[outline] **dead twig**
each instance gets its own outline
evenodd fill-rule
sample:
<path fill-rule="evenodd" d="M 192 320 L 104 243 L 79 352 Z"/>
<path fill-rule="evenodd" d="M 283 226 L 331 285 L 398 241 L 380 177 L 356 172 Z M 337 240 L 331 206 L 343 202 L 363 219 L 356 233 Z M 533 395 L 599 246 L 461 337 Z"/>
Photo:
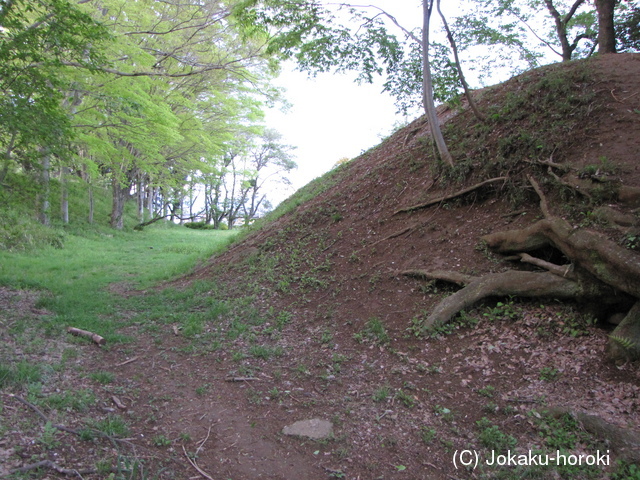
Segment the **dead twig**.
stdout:
<path fill-rule="evenodd" d="M 36 406 L 21 397 L 12 394 L 10 396 L 31 409 L 46 423 L 51 423 L 47 416 Z M 52 425 L 52 427 L 58 430 L 80 436 L 80 434 L 78 431 L 62 425 Z"/>
<path fill-rule="evenodd" d="M 201 441 L 195 453 L 195 456 L 197 456 L 200 450 L 201 450 L 208 439 L 209 438 L 212 426 L 213 425 L 211 425 L 208 430 L 206 437 Z"/>
<path fill-rule="evenodd" d="M 230 382 L 235 382 L 254 381 L 258 381 L 261 379 L 254 377 L 228 377 L 230 378 L 225 378 L 225 381 Z"/>
<path fill-rule="evenodd" d="M 624 103 L 616 97 L 614 93 L 615 89 L 614 89 L 610 91 L 611 95 L 614 99 L 616 101 L 620 103 Z"/>
<path fill-rule="evenodd" d="M 534 161 L 530 160 L 526 160 L 526 164 L 527 163 L 534 165 L 546 166 L 548 167 L 557 169 L 566 172 L 570 170 L 570 167 L 561 164 L 555 163 L 551 158 L 548 160 L 536 160 Z"/>
<path fill-rule="evenodd" d="M 119 409 L 125 410 L 127 409 L 126 405 L 117 397 L 115 395 L 111 397 L 113 402 Z"/>
<path fill-rule="evenodd" d="M 522 210 L 515 211 L 508 213 L 503 214 L 499 217 L 504 218 L 509 218 L 526 214 L 527 213 L 527 209 L 520 209 Z"/>
<path fill-rule="evenodd" d="M 381 239 L 376 241 L 370 245 L 368 245 L 363 248 L 371 248 L 382 242 L 401 236 L 406 233 L 412 230 L 417 226 L 419 226 L 419 223 L 418 225 L 407 227 L 403 229 L 402 230 L 389 235 Z"/>
<path fill-rule="evenodd" d="M 570 183 L 565 181 L 562 179 L 551 170 L 551 167 L 549 167 L 548 172 L 556 181 L 562 185 L 567 187 L 584 196 L 591 200 L 593 198 L 588 192 L 581 190 L 580 189 L 578 185 L 574 185 Z"/>
<path fill-rule="evenodd" d="M 196 462 L 189 457 L 184 446 L 182 446 L 183 451 L 185 456 L 194 469 L 195 469 L 205 478 L 209 480 L 214 480 L 213 477 L 212 477 L 199 467 Z"/>
<path fill-rule="evenodd" d="M 129 359 L 127 360 L 115 365 L 115 367 L 118 367 L 126 365 L 133 362 L 137 361 L 139 358 L 140 357 L 136 356 Z"/>
<path fill-rule="evenodd" d="M 45 423 L 51 423 L 47 416 L 36 406 L 19 396 L 12 394 L 8 395 L 33 410 Z M 126 439 L 122 439 L 111 436 L 99 430 L 93 430 L 99 435 L 109 440 L 113 443 L 121 443 L 129 445 L 133 447 L 132 443 Z M 57 430 L 79 436 L 83 435 L 80 431 L 64 426 L 65 425 L 52 424 L 52 427 Z"/>

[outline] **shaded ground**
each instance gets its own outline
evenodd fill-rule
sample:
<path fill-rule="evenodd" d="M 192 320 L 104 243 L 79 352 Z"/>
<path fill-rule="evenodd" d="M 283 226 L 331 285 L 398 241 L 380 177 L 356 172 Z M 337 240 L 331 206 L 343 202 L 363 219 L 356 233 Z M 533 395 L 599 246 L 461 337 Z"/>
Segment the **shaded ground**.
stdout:
<path fill-rule="evenodd" d="M 136 341 L 101 349 L 70 337 L 68 346 L 53 338 L 26 352 L 7 341 L 2 348 L 16 350 L 17 359 L 51 355 L 53 365 L 63 361 L 75 367 L 51 371 L 53 392 L 93 392 L 97 400 L 77 409 L 69 405 L 62 419 L 70 429 L 113 414 L 126 420 L 129 431 L 87 441 L 59 431 L 47 442 L 44 420 L 31 407 L 3 392 L 3 413 L 12 419 L 0 442 L 5 471 L 47 457 L 63 468 L 94 468 L 102 461 L 102 473 L 85 473 L 82 478 L 106 478 L 119 454 L 129 472 L 115 478 L 146 478 L 131 465 L 135 459 L 160 478 L 270 479 L 485 478 L 633 478 L 615 465 L 616 460 L 633 457 L 639 449 L 618 447 L 613 439 L 586 431 L 569 418 L 556 419 L 544 413 L 550 406 L 593 415 L 623 430 L 640 430 L 640 373 L 636 362 L 618 365 L 603 362 L 611 312 L 600 312 L 596 323 L 592 306 L 540 300 L 497 299 L 466 313 L 453 325 L 427 331 L 420 327 L 426 313 L 453 288 L 443 284 L 427 284 L 400 274 L 408 268 L 447 269 L 475 275 L 514 268 L 477 243 L 483 234 L 529 225 L 540 216 L 535 193 L 524 180 L 529 173 L 542 179 L 554 212 L 582 227 L 598 230 L 623 245 L 637 249 L 638 199 L 620 201 L 608 186 L 640 186 L 640 55 L 618 55 L 576 65 L 570 76 L 558 77 L 563 65 L 542 69 L 481 93 L 479 105 L 491 114 L 491 124 L 479 127 L 467 109 L 442 111 L 446 136 L 459 166 L 450 172 L 434 163 L 424 120 L 418 120 L 323 181 L 324 193 L 296 208 L 188 276 L 170 285 L 172 291 L 200 286 L 192 294 L 226 299 L 230 308 L 193 335 L 172 318 L 145 323 L 143 314 L 123 308 L 122 315 L 138 319 L 123 332 Z M 475 449 L 485 458 L 511 448 L 520 453 L 565 451 L 578 456 L 609 452 L 609 464 L 587 468 L 546 466 L 497 469 L 482 464 L 474 471 L 455 468 L 453 458 L 460 449 Z M 334 422 L 334 437 L 321 442 L 282 435 L 283 426 L 314 416 Z M 399 210 L 489 178 L 508 174 L 510 181 L 432 207 L 401 214 Z M 0 300 L 7 311 L 22 311 L 19 317 L 3 314 L 3 328 L 38 313 L 31 302 L 3 289 Z M 595 217 L 594 212 L 603 203 L 635 218 L 636 225 L 623 230 Z M 539 162 L 549 160 L 570 165 L 572 170 L 556 181 Z M 585 197 L 582 182 L 603 184 L 599 194 Z M 544 99 L 555 92 L 566 102 L 555 110 Z M 88 372 L 109 372 L 111 379 L 83 376 Z M 42 477 L 57 478 L 63 475 L 48 467 Z M 70 346 L 79 353 L 67 359 Z"/>

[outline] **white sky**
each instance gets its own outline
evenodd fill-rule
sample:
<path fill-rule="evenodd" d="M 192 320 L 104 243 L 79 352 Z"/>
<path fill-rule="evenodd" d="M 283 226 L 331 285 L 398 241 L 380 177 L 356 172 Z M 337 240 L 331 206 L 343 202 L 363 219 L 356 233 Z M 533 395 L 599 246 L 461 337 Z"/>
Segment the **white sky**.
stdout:
<path fill-rule="evenodd" d="M 290 189 L 269 195 L 274 206 L 302 186 L 331 169 L 340 158 L 354 158 L 375 145 L 393 131 L 394 126 L 407 120 L 396 114 L 393 97 L 382 93 L 382 79 L 375 85 L 363 84 L 359 85 L 354 82 L 356 72 L 339 75 L 335 74 L 320 74 L 315 78 L 309 78 L 308 74 L 293 70 L 295 65 L 290 65 L 274 83 L 286 89 L 284 96 L 292 106 L 286 113 L 273 109 L 268 112 L 265 121 L 267 126 L 283 134 L 282 143 L 298 147 L 294 152 L 298 168 L 288 176 L 294 185 Z M 402 25 L 409 29 L 420 25 L 422 8 L 420 0 L 405 0 L 401 3 L 397 0 L 375 0 L 375 4 L 395 16 Z"/>
<path fill-rule="evenodd" d="M 354 158 L 369 148 L 378 144 L 383 137 L 391 133 L 393 126 L 403 118 L 396 115 L 393 100 L 389 95 L 381 93 L 382 86 L 365 84 L 357 85 L 353 80 L 353 76 L 324 74 L 310 80 L 306 73 L 288 70 L 275 83 L 286 88 L 285 98 L 293 105 L 287 112 L 272 110 L 267 113 L 266 123 L 269 128 L 274 128 L 283 135 L 282 143 L 298 147 L 293 152 L 299 167 L 289 175 L 296 189 L 331 169 L 342 158 Z"/>

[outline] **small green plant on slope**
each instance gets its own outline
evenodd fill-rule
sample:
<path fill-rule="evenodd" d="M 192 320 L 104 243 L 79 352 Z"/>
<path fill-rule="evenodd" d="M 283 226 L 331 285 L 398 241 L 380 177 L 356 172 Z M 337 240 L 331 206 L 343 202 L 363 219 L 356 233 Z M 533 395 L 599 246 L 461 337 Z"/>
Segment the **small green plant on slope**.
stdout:
<path fill-rule="evenodd" d="M 540 380 L 542 380 L 548 382 L 552 382 L 558 379 L 560 375 L 560 373 L 558 369 L 551 367 L 542 367 L 540 371 L 540 375 L 539 376 Z"/>
<path fill-rule="evenodd" d="M 544 412 L 540 414 L 534 411 L 531 416 L 541 438 L 545 450 L 553 456 L 557 452 L 564 454 L 570 454 L 577 449 L 579 450 L 587 446 L 589 450 L 598 451 L 606 448 L 582 428 L 573 416 L 567 413 L 560 415 Z M 602 472 L 601 467 L 582 463 L 577 465 L 565 464 L 556 465 L 557 474 L 562 478 L 601 478 Z"/>
<path fill-rule="evenodd" d="M 171 440 L 164 435 L 158 435 L 153 438 L 153 444 L 156 446 L 163 447 L 170 446 L 172 442 L 171 441 Z"/>
<path fill-rule="evenodd" d="M 408 408 L 412 408 L 415 406 L 416 400 L 414 396 L 402 389 L 398 389 L 394 397 L 401 402 L 404 406 Z"/>
<path fill-rule="evenodd" d="M 491 321 L 504 320 L 514 320 L 520 317 L 520 312 L 515 309 L 513 300 L 509 299 L 508 301 L 504 302 L 497 302 L 495 307 L 488 308 L 488 311 L 483 314 L 487 319 Z"/>
<path fill-rule="evenodd" d="M 485 417 L 484 417 L 476 423 L 479 430 L 480 430 L 478 438 L 482 446 L 490 450 L 497 452 L 503 452 L 515 448 L 517 441 L 513 436 L 503 433 L 498 426 L 494 425 Z"/>
<path fill-rule="evenodd" d="M 42 376 L 42 367 L 38 364 L 32 364 L 24 360 L 12 365 L 8 365 L 0 364 L 0 388 L 11 386 L 18 387 L 41 381 Z"/>
<path fill-rule="evenodd" d="M 382 386 L 373 392 L 372 397 L 373 401 L 376 402 L 383 402 L 389 399 L 391 394 L 391 390 L 389 386 Z"/>
<path fill-rule="evenodd" d="M 490 385 L 486 385 L 488 386 L 478 389 L 477 391 L 479 394 L 488 398 L 492 398 L 495 394 L 495 388 Z"/>
<path fill-rule="evenodd" d="M 425 426 L 422 426 L 420 430 L 420 437 L 423 442 L 428 445 L 432 443 L 436 436 L 436 429 Z"/>
<path fill-rule="evenodd" d="M 632 463 L 624 462 L 618 462 L 616 470 L 611 476 L 611 480 L 640 480 L 640 466 Z"/>
<path fill-rule="evenodd" d="M 108 384 L 113 382 L 115 378 L 114 374 L 110 372 L 104 371 L 98 371 L 89 374 L 89 378 L 98 383 L 104 384 Z"/>
<path fill-rule="evenodd" d="M 378 344 L 385 344 L 389 343 L 390 339 L 386 330 L 382 322 L 377 317 L 373 317 L 365 324 L 361 332 L 354 334 L 354 339 L 360 342 L 364 342 L 369 341 Z"/>

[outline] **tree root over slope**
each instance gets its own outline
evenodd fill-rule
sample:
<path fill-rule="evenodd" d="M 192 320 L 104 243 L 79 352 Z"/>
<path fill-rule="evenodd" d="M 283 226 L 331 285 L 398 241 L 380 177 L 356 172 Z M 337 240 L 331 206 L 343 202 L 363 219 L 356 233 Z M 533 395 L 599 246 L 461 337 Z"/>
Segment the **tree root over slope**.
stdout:
<path fill-rule="evenodd" d="M 441 301 L 425 321 L 427 327 L 445 323 L 462 310 L 487 297 L 498 296 L 544 297 L 564 299 L 574 299 L 584 302 L 595 303 L 614 311 L 619 306 L 635 304 L 611 335 L 607 355 L 612 359 L 640 359 L 640 280 L 640 256 L 616 244 L 598 233 L 572 227 L 566 220 L 551 215 L 544 195 L 536 181 L 530 177 L 530 181 L 540 198 L 540 205 L 545 218 L 526 228 L 485 235 L 481 240 L 494 252 L 516 256 L 510 257 L 543 268 L 544 272 L 518 271 L 514 270 L 477 277 L 446 271 L 405 271 L 405 275 L 422 277 L 431 280 L 439 280 L 462 285 L 462 289 Z M 553 264 L 526 254 L 547 247 L 553 247 L 563 253 L 572 263 L 562 266 Z"/>

